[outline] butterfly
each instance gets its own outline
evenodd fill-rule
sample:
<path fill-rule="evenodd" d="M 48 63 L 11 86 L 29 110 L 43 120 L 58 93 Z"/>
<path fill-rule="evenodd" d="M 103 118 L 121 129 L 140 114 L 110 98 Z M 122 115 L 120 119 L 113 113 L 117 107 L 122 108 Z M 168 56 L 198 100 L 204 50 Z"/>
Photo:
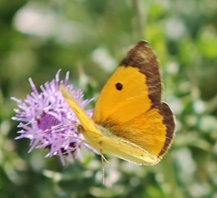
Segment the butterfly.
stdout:
<path fill-rule="evenodd" d="M 90 118 L 78 104 L 73 97 L 63 85 L 60 85 L 60 89 L 65 99 L 80 121 L 79 130 L 84 136 L 88 144 L 102 154 L 108 154 L 139 165 L 154 165 L 158 163 L 166 153 L 171 145 L 174 135 L 175 127 L 174 116 L 169 106 L 165 103 L 161 101 L 162 86 L 157 58 L 147 41 L 139 41 L 135 47 L 130 50 L 119 66 L 109 79 L 102 90 L 96 102 L 92 118 Z"/>

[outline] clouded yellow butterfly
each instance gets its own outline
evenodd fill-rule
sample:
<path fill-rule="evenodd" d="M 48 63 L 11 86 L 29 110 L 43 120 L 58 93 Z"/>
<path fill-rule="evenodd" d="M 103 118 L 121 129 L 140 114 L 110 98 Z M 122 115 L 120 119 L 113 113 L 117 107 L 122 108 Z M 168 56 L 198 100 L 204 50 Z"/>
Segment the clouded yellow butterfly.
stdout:
<path fill-rule="evenodd" d="M 147 41 L 140 41 L 134 48 L 129 51 L 127 55 L 105 85 L 96 103 L 94 111 L 93 118 L 89 118 L 82 108 L 77 103 L 73 97 L 62 84 L 60 87 L 64 97 L 80 121 L 79 130 L 84 136 L 88 144 L 97 150 L 100 154 L 109 154 L 134 163 L 144 165 L 155 165 L 160 161 L 171 145 L 174 134 L 175 125 L 173 115 L 168 105 L 161 101 L 161 82 L 157 59 L 153 51 L 148 45 Z"/>

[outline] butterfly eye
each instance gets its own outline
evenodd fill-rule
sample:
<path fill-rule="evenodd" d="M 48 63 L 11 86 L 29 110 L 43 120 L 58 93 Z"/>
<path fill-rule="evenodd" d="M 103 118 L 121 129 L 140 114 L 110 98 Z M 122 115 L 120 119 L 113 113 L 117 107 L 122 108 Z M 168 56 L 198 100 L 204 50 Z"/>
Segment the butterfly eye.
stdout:
<path fill-rule="evenodd" d="M 119 91 L 123 89 L 123 85 L 122 84 L 118 82 L 118 83 L 115 84 L 117 90 L 119 90 Z"/>

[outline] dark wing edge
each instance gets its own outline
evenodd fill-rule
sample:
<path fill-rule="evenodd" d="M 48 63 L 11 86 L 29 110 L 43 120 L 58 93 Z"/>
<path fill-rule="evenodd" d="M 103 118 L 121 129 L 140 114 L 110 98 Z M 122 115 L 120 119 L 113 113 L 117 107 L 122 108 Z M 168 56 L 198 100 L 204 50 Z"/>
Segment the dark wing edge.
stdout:
<path fill-rule="evenodd" d="M 173 138 L 175 134 L 175 121 L 174 116 L 170 108 L 167 104 L 163 102 L 163 103 L 158 107 L 160 112 L 163 117 L 163 122 L 166 126 L 166 140 L 163 147 L 160 152 L 158 156 L 161 157 L 166 154 L 167 150 L 170 148 Z"/>
<path fill-rule="evenodd" d="M 157 106 L 160 105 L 161 97 L 161 90 L 162 90 L 160 74 L 159 69 L 159 65 L 157 57 L 152 49 L 149 45 L 147 41 L 139 41 L 136 46 L 129 51 L 127 55 L 122 61 L 119 66 L 126 66 L 124 67 L 130 66 L 139 68 L 139 71 L 144 74 L 147 78 L 147 83 L 149 91 L 149 97 L 151 100 L 153 104 L 153 106 Z"/>

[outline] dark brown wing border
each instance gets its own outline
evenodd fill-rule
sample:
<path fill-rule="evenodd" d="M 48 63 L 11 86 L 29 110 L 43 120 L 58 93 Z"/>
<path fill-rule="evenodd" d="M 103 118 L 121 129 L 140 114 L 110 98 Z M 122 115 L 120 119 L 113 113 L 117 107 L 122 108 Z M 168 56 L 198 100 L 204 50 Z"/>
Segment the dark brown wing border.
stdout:
<path fill-rule="evenodd" d="M 154 52 L 149 46 L 147 41 L 139 41 L 136 46 L 129 51 L 127 55 L 122 61 L 119 66 L 126 66 L 124 67 L 130 66 L 139 68 L 140 72 L 144 74 L 147 78 L 147 83 L 149 91 L 149 97 L 151 100 L 153 104 L 153 106 L 159 105 L 160 104 L 161 96 L 161 82 L 157 58 Z"/>
<path fill-rule="evenodd" d="M 164 155 L 170 147 L 171 144 L 175 133 L 175 122 L 173 114 L 169 106 L 165 103 L 160 103 L 162 104 L 158 107 L 161 115 L 163 116 L 163 122 L 166 126 L 167 130 L 166 131 L 166 140 L 163 147 L 160 152 L 158 156 L 160 157 Z"/>
<path fill-rule="evenodd" d="M 147 78 L 147 82 L 149 93 L 149 97 L 153 103 L 152 108 L 155 107 L 159 108 L 160 113 L 163 117 L 163 122 L 166 126 L 167 130 L 166 131 L 166 139 L 165 143 L 158 156 L 161 157 L 166 153 L 170 146 L 172 142 L 174 135 L 175 127 L 175 123 L 173 114 L 169 106 L 165 103 L 161 102 L 161 93 L 162 89 L 161 80 L 159 69 L 159 64 L 157 58 L 157 57 L 154 52 L 149 46 L 148 42 L 146 41 L 139 41 L 136 46 L 129 51 L 127 55 L 120 64 L 120 66 L 126 66 L 124 67 L 130 66 L 139 68 L 140 72 L 144 74 Z"/>

